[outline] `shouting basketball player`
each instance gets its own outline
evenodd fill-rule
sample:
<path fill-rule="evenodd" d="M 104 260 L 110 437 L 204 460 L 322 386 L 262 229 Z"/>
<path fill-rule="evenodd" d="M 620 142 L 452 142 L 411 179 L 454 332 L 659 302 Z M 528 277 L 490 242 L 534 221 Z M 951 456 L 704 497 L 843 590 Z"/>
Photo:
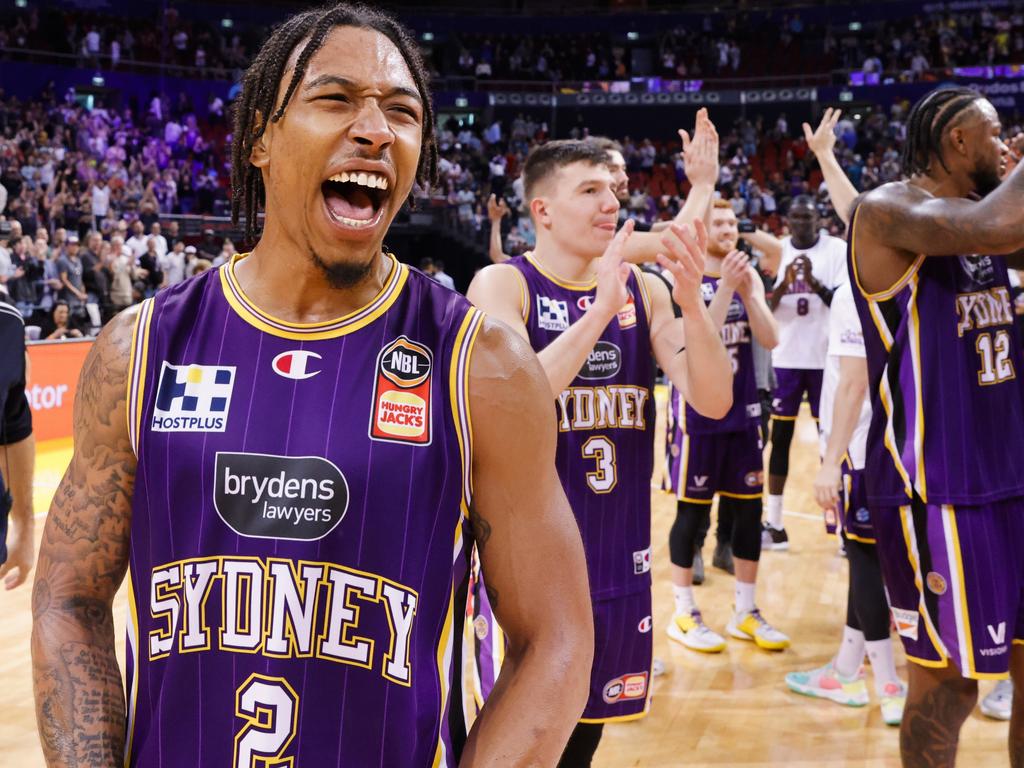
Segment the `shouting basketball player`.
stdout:
<path fill-rule="evenodd" d="M 731 362 L 701 296 L 703 249 L 677 224 L 661 236 L 665 254 L 658 261 L 676 277 L 672 297 L 661 280 L 623 262 L 624 245 L 633 227 L 630 221 L 615 235 L 618 204 L 606 151 L 586 141 L 553 141 L 532 150 L 524 167 L 525 189 L 539 237 L 535 252 L 481 270 L 470 287 L 469 297 L 482 308 L 513 326 L 538 352 L 550 385 L 548 399 L 555 401 L 559 432 L 557 467 L 582 533 L 589 569 L 596 637 L 590 699 L 562 760 L 561 766 L 589 766 L 605 722 L 636 719 L 647 713 L 652 665 L 650 566 L 650 511 L 654 418 L 652 352 L 665 373 L 696 410 L 716 419 L 725 415 L 732 402 Z M 674 318 L 671 297 L 680 305 L 684 319 Z"/>
<path fill-rule="evenodd" d="M 296 15 L 272 33 L 246 74 L 235 124 L 234 201 L 251 233 L 264 200 L 266 225 L 252 253 L 165 292 L 112 322 L 89 355 L 75 407 L 75 453 L 46 523 L 34 596 L 33 664 L 39 728 L 48 764 L 103 766 L 547 765 L 556 761 L 585 704 L 594 637 L 581 540 L 554 468 L 555 436 L 548 382 L 525 341 L 382 250 L 382 239 L 416 179 L 429 180 L 436 160 L 427 76 L 410 36 L 389 17 L 363 6 L 341 5 Z M 469 737 L 459 732 L 457 595 L 464 592 L 471 543 L 480 550 L 494 608 L 509 637 L 506 669 Z M 128 569 L 127 708 L 115 657 L 110 601 Z"/>
<path fill-rule="evenodd" d="M 849 246 L 850 275 L 865 340 L 873 413 L 868 439 L 865 477 L 886 588 L 910 664 L 908 696 L 901 727 L 901 750 L 904 766 L 953 766 L 961 727 L 977 699 L 977 679 L 1013 676 L 1015 683 L 1009 742 L 1012 766 L 1024 766 L 1024 589 L 1021 553 L 1024 549 L 1024 485 L 1016 439 L 1024 420 L 1021 375 L 1024 371 L 1010 294 L 1005 254 L 1017 265 L 1024 245 L 1024 168 L 1018 167 L 1001 182 L 1009 157 L 997 111 L 980 93 L 963 87 L 935 90 L 917 103 L 908 116 L 904 168 L 908 180 L 883 185 L 855 202 Z"/>

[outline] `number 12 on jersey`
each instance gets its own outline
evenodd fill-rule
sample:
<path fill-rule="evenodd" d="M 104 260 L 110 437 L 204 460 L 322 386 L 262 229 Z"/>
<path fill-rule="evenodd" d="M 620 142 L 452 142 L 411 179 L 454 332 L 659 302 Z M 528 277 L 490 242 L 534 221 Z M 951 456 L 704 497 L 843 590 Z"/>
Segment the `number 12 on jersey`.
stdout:
<path fill-rule="evenodd" d="M 1000 330 L 994 333 L 981 333 L 976 340 L 975 345 L 981 361 L 981 368 L 978 373 L 978 381 L 981 386 L 996 384 L 1006 380 L 1014 378 L 1015 372 L 1010 358 L 1012 341 L 1007 330 Z"/>
<path fill-rule="evenodd" d="M 611 492 L 617 483 L 615 446 L 610 439 L 604 436 L 594 436 L 587 440 L 582 447 L 583 458 L 596 459 L 596 470 L 586 474 L 588 486 L 596 493 L 601 494 Z"/>

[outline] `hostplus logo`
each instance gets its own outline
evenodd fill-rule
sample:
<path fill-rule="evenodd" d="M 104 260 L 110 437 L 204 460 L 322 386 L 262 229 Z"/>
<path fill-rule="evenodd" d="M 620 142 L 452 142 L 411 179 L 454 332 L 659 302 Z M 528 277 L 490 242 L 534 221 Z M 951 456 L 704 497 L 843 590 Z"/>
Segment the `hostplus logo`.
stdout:
<path fill-rule="evenodd" d="M 165 361 L 161 370 L 151 427 L 154 432 L 225 432 L 236 370 L 234 366 L 174 365 Z"/>

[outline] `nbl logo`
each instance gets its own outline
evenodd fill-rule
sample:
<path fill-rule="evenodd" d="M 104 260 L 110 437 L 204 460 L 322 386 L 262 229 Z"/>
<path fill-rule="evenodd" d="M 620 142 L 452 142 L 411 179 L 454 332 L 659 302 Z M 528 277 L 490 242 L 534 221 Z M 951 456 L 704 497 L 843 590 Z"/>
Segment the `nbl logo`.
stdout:
<path fill-rule="evenodd" d="M 429 348 L 404 336 L 399 336 L 383 348 L 378 356 L 376 378 L 369 435 L 374 440 L 421 445 L 431 443 L 431 388 L 432 354 Z"/>
<path fill-rule="evenodd" d="M 236 369 L 232 366 L 174 365 L 164 361 L 161 370 L 151 426 L 153 431 L 172 432 L 225 432 Z"/>

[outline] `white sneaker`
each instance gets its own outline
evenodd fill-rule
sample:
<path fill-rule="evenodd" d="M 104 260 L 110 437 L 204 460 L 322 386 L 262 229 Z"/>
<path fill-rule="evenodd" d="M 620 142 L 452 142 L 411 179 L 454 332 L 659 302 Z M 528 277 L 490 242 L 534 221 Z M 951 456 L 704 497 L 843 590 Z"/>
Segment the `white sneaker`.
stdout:
<path fill-rule="evenodd" d="M 665 674 L 666 670 L 666 665 L 660 658 L 654 658 L 652 664 L 652 669 L 651 671 L 652 677 L 659 677 Z"/>
<path fill-rule="evenodd" d="M 721 651 L 727 646 L 724 638 L 712 630 L 704 623 L 699 610 L 694 610 L 689 614 L 675 615 L 667 630 L 668 637 L 693 650 L 706 653 L 716 653 Z"/>
<path fill-rule="evenodd" d="M 1011 679 L 999 681 L 995 688 L 981 701 L 980 708 L 982 714 L 989 718 L 1006 721 L 1010 720 L 1013 696 L 1013 684 Z"/>
<path fill-rule="evenodd" d="M 727 626 L 727 632 L 733 637 L 754 642 L 758 647 L 768 650 L 782 650 L 790 646 L 790 641 L 787 635 L 771 626 L 761 615 L 759 610 L 756 608 L 752 611 L 739 614 L 734 614 Z"/>
<path fill-rule="evenodd" d="M 880 701 L 882 717 L 886 725 L 899 727 L 901 723 L 907 696 L 907 685 L 903 683 L 895 683 L 891 682 L 886 685 Z"/>

